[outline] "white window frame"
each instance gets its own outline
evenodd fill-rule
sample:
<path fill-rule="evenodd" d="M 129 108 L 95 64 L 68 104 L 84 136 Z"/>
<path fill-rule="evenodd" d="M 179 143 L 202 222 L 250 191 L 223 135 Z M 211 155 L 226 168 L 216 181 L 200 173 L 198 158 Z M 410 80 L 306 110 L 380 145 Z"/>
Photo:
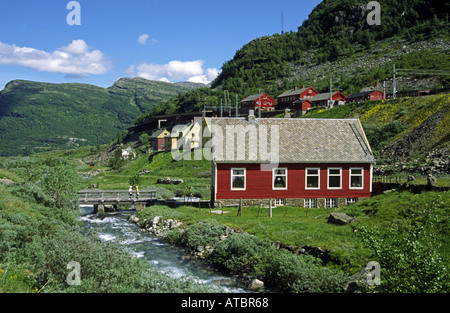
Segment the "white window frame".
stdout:
<path fill-rule="evenodd" d="M 358 190 L 364 189 L 364 168 L 359 168 L 359 167 L 357 168 L 350 168 L 349 171 L 349 189 L 360 189 Z M 352 187 L 351 183 L 352 179 L 352 176 L 358 176 L 361 177 L 361 187 Z M 352 170 L 361 170 L 361 174 L 354 174 L 352 175 Z"/>
<path fill-rule="evenodd" d="M 286 199 L 284 198 L 276 198 L 278 199 L 274 199 L 274 202 L 275 206 L 285 206 L 286 204 Z"/>
<path fill-rule="evenodd" d="M 288 172 L 287 168 L 274 168 L 272 172 L 272 190 L 287 190 L 288 188 Z M 275 187 L 275 177 L 278 176 L 285 176 L 285 187 Z M 283 175 L 276 175 L 274 172 L 278 170 L 284 170 L 285 172 L 285 174 Z"/>
<path fill-rule="evenodd" d="M 317 208 L 317 198 L 305 198 L 304 201 L 304 207 L 307 208 Z"/>
<path fill-rule="evenodd" d="M 231 168 L 231 179 L 230 184 L 231 190 L 246 190 L 246 168 Z M 244 187 L 242 188 L 234 188 L 233 185 L 233 177 L 235 177 L 236 176 L 243 176 L 244 180 Z M 243 175 L 234 175 L 233 172 L 235 170 L 243 170 Z"/>
<path fill-rule="evenodd" d="M 346 205 L 347 205 L 359 202 L 359 198 L 355 197 L 356 198 L 346 198 Z"/>
<path fill-rule="evenodd" d="M 320 188 L 320 168 L 306 168 L 305 171 L 305 189 L 308 190 L 319 190 Z M 308 187 L 308 183 L 307 185 L 308 180 L 308 176 L 317 176 L 318 178 L 318 186 L 316 187 Z M 308 170 L 317 170 L 317 175 L 308 175 Z"/>
<path fill-rule="evenodd" d="M 337 190 L 342 189 L 342 168 L 332 167 L 331 167 L 327 169 L 327 189 L 333 189 Z M 330 187 L 330 176 L 331 176 L 335 177 L 339 175 L 335 174 L 330 174 L 330 170 L 339 170 L 340 186 L 341 187 Z"/>
<path fill-rule="evenodd" d="M 336 198 L 326 198 L 325 201 L 325 207 L 328 208 L 336 208 L 338 204 L 338 199 Z"/>

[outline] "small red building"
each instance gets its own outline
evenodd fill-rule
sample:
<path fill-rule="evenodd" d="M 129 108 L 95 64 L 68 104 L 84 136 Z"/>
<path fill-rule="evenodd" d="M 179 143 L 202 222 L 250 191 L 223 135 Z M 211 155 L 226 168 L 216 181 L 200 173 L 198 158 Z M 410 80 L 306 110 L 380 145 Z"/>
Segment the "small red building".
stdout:
<path fill-rule="evenodd" d="M 261 100 L 261 110 L 264 111 L 271 111 L 275 109 L 275 100 L 271 97 L 265 93 L 261 93 L 259 96 L 259 94 L 251 95 L 247 97 L 240 102 L 241 106 L 241 113 L 246 114 L 251 110 L 258 112 L 260 106 L 259 103 Z"/>
<path fill-rule="evenodd" d="M 312 102 L 309 100 L 301 99 L 297 99 L 299 100 L 294 101 L 293 106 L 294 113 L 294 117 L 301 115 L 305 115 L 307 111 L 311 109 L 312 105 Z"/>
<path fill-rule="evenodd" d="M 256 119 L 250 115 L 248 120 L 241 118 L 212 119 L 212 142 L 214 149 L 212 157 L 213 170 L 212 181 L 212 203 L 216 206 L 239 203 L 241 198 L 245 206 L 258 205 L 269 205 L 270 198 L 273 205 L 287 205 L 312 208 L 317 207 L 336 207 L 355 202 L 362 198 L 370 197 L 372 190 L 372 166 L 375 160 L 363 129 L 358 119 L 306 119 L 288 118 Z"/>
<path fill-rule="evenodd" d="M 383 92 L 379 90 L 375 90 L 371 91 L 368 91 L 356 93 L 349 95 L 346 99 L 347 103 L 364 101 L 367 100 L 372 101 L 381 100 L 385 97 L 384 96 Z"/>
<path fill-rule="evenodd" d="M 150 136 L 150 142 L 152 149 L 156 151 L 165 150 L 165 137 L 171 134 L 170 133 L 168 130 L 164 129 L 160 129 L 156 131 Z"/>
<path fill-rule="evenodd" d="M 300 88 L 294 87 L 294 89 L 288 90 L 277 96 L 277 108 L 279 109 L 283 109 L 287 108 L 294 109 L 293 104 L 294 106 L 294 102 L 300 99 L 305 100 L 311 100 L 315 95 L 319 94 L 314 88 L 310 87 L 306 87 Z"/>
<path fill-rule="evenodd" d="M 330 93 L 328 92 L 315 95 L 311 100 L 312 104 L 312 107 L 328 107 L 332 108 L 333 106 L 340 105 L 344 105 L 346 102 L 346 97 L 341 91 L 337 91 L 332 94 L 332 102 L 330 105 Z"/>

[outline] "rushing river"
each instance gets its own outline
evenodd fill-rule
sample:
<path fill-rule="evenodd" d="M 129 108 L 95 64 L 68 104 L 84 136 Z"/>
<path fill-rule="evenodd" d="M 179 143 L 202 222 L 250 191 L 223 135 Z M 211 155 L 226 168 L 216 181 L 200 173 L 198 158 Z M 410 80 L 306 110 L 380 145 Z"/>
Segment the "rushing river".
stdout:
<path fill-rule="evenodd" d="M 81 218 L 86 228 L 92 229 L 97 231 L 99 238 L 104 241 L 113 241 L 122 245 L 133 254 L 136 258 L 143 258 L 149 262 L 151 266 L 171 277 L 177 278 L 186 276 L 190 276 L 200 283 L 219 286 L 227 292 L 249 292 L 247 290 L 237 287 L 235 281 L 235 277 L 226 273 L 220 272 L 200 261 L 194 259 L 186 258 L 186 253 L 181 249 L 163 241 L 161 239 L 147 233 L 139 231 L 139 227 L 128 220 L 129 216 L 135 212 L 124 211 L 102 214 L 93 214 L 93 206 L 81 206 L 82 213 Z"/>

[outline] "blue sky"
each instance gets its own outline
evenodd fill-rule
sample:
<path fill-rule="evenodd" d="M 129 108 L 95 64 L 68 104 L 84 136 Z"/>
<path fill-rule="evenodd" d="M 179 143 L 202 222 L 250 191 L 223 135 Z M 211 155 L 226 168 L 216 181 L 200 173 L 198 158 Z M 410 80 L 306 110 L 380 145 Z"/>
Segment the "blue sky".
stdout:
<path fill-rule="evenodd" d="M 133 0 L 124 1 L 106 0 L 77 0 L 80 7 L 80 25 L 68 25 L 67 18 L 75 9 L 71 6 L 67 9 L 70 0 L 15 0 L 2 3 L 0 14 L 0 91 L 10 80 L 19 79 L 57 83 L 75 82 L 92 84 L 103 87 L 111 86 L 118 78 L 139 76 L 149 79 L 175 82 L 180 81 L 209 82 L 217 75 L 224 62 L 232 58 L 237 50 L 253 39 L 281 32 L 281 14 L 283 10 L 284 31 L 296 30 L 320 1 L 316 0 Z"/>

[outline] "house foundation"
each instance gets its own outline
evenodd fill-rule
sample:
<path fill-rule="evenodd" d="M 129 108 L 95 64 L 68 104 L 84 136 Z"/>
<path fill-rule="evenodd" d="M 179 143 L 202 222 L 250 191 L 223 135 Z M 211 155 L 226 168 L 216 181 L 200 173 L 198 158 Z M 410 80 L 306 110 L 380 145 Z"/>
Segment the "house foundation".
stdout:
<path fill-rule="evenodd" d="M 272 207 L 282 206 L 305 207 L 305 198 L 286 198 L 288 199 L 242 199 L 242 204 L 242 205 L 247 207 L 256 206 L 262 206 L 269 207 L 270 203 L 270 200 L 272 200 Z M 214 203 L 214 207 L 219 208 L 230 206 L 238 206 L 241 200 L 241 199 L 217 199 Z M 334 206 L 328 206 L 331 207 L 341 207 L 345 206 L 349 204 L 347 198 L 334 198 L 335 200 L 333 203 Z M 323 208 L 327 207 L 327 203 L 326 198 L 315 198 L 317 208 Z M 355 203 L 365 198 L 352 198 Z M 277 204 L 277 200 L 280 202 Z"/>

